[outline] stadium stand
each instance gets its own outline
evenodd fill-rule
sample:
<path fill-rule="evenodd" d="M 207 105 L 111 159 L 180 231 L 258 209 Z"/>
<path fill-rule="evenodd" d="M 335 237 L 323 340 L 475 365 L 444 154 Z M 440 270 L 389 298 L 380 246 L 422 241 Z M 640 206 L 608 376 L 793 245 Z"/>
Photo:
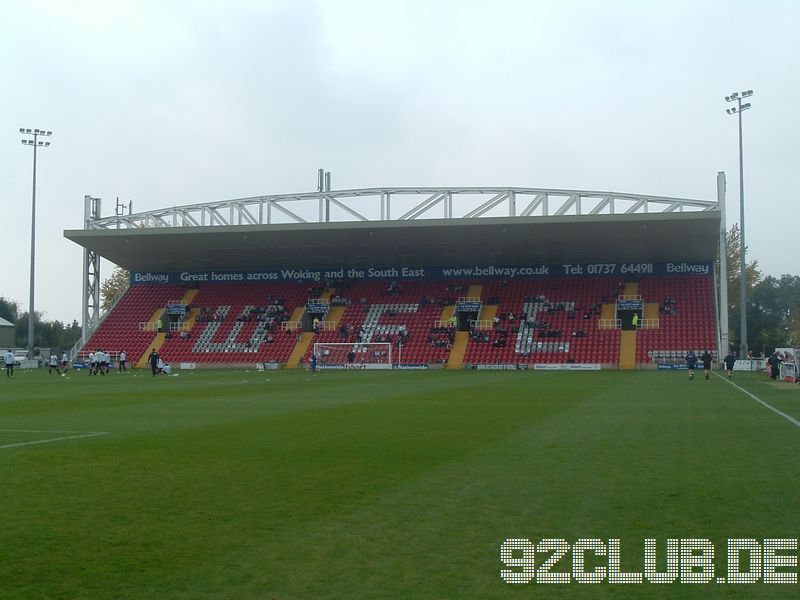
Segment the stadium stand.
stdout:
<path fill-rule="evenodd" d="M 406 340 L 399 354 L 404 364 L 445 363 L 449 356 L 452 343 L 446 332 L 434 331 L 444 308 L 454 303 L 458 293 L 447 289 L 454 286 L 440 282 L 435 283 L 371 281 L 355 283 L 333 293 L 348 302 L 340 321 L 333 329 L 316 332 L 313 342 L 391 342 L 396 346 L 402 340 Z M 304 358 L 308 360 L 313 350 L 313 343 L 308 349 Z"/>
<path fill-rule="evenodd" d="M 316 343 L 392 342 L 394 361 L 409 365 L 446 364 L 457 367 L 480 364 L 585 363 L 611 366 L 620 365 L 621 330 L 599 325 L 614 315 L 618 295 L 636 291 L 645 304 L 644 319 L 635 333 L 635 360 L 639 365 L 681 360 L 687 349 L 715 351 L 713 285 L 709 275 L 650 276 L 628 283 L 619 277 L 600 277 L 485 279 L 479 284 L 464 280 L 427 282 L 375 280 L 310 285 L 306 283 L 223 283 L 202 285 L 195 294 L 186 317 L 171 323 L 165 311 L 162 316 L 170 331 L 159 350 L 166 362 L 228 366 L 267 363 L 291 364 L 290 358 L 295 350 L 296 362 L 308 361 Z M 167 304 L 185 296 L 186 288 L 172 285 L 133 285 L 84 347 L 85 351 L 102 348 L 112 352 L 125 349 L 132 358 L 145 354 L 157 337 L 153 329 L 142 331 L 142 324 L 153 320 Z M 455 310 L 464 299 L 475 312 L 468 314 Z M 306 309 L 307 301 L 323 312 L 312 316 Z M 319 320 L 314 329 L 313 316 Z"/>
<path fill-rule="evenodd" d="M 156 332 L 141 329 L 140 324 L 148 321 L 156 311 L 165 307 L 168 302 L 183 295 L 183 288 L 176 285 L 163 285 L 159 286 L 131 286 L 82 349 L 83 353 L 100 349 L 104 350 L 114 355 L 123 349 L 134 363 L 147 350 L 155 337 Z"/>
<path fill-rule="evenodd" d="M 689 349 L 693 350 L 699 354 L 708 349 L 716 358 L 715 319 L 713 299 L 713 282 L 709 276 L 699 276 L 662 277 L 656 276 L 643 279 L 640 285 L 640 291 L 644 300 L 658 309 L 658 327 L 639 330 L 637 338 L 637 362 L 642 363 L 658 362 L 660 360 L 681 361 Z"/>
<path fill-rule="evenodd" d="M 474 332 L 465 357 L 465 363 L 570 363 L 618 363 L 619 343 L 619 330 L 600 330 L 598 326 L 602 305 L 613 301 L 620 288 L 620 280 L 616 278 L 553 278 L 549 279 L 527 279 L 489 281 L 483 285 L 483 300 L 496 307 L 491 329 L 479 329 Z"/>
<path fill-rule="evenodd" d="M 180 331 L 175 333 L 163 344 L 160 354 L 167 363 L 179 363 L 252 364 L 258 362 L 286 362 L 296 342 L 296 332 L 283 329 L 280 325 L 289 319 L 296 307 L 303 305 L 311 291 L 308 285 L 251 283 L 247 284 L 211 284 L 201 287 L 193 302 L 194 325 L 182 337 Z"/>

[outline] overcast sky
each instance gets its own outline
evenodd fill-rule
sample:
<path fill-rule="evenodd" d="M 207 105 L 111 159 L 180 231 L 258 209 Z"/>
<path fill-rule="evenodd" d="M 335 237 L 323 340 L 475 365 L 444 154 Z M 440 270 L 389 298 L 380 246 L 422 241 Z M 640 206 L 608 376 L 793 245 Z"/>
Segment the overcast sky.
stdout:
<path fill-rule="evenodd" d="M 0 0 L 0 68 L 4 88 L 0 96 L 0 232 L 3 244 L 0 294 L 28 308 L 32 150 L 20 144 L 19 127 L 52 129 L 52 146 L 38 153 L 36 306 L 48 319 L 79 320 L 82 285 L 82 249 L 63 238 L 62 230 L 82 228 L 84 194 L 103 197 L 103 216 L 113 213 L 115 198 L 134 202 L 134 212 L 185 204 L 256 195 L 314 190 L 318 166 L 333 171 L 333 189 L 381 186 L 513 186 L 603 190 L 715 200 L 716 172 L 725 170 L 728 180 L 728 226 L 739 219 L 737 119 L 725 114 L 727 94 L 753 88 L 753 109 L 744 114 L 746 223 L 749 252 L 767 274 L 797 273 L 797 202 L 792 193 L 799 151 L 800 1 L 734 1 L 439 1 L 435 0 L 367 1 L 73 1 Z"/>

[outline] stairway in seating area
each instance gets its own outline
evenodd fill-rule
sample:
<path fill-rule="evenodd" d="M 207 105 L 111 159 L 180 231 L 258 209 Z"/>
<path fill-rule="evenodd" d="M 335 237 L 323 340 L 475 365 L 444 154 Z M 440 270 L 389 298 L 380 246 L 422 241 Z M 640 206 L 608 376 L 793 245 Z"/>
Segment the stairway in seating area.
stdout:
<path fill-rule="evenodd" d="M 440 321 L 449 322 L 451 318 L 455 313 L 455 305 L 444 306 L 441 312 L 439 319 Z"/>
<path fill-rule="evenodd" d="M 648 302 L 644 304 L 644 320 L 654 321 L 652 320 L 659 321 L 660 319 L 660 307 L 659 303 L 655 302 Z"/>
<path fill-rule="evenodd" d="M 166 337 L 165 333 L 156 333 L 156 334 L 141 356 L 135 363 L 135 368 L 145 368 L 148 364 L 150 354 L 152 350 L 158 351 L 164 343 Z M 164 315 L 164 307 L 158 307 L 153 313 L 147 322 L 148 326 L 154 327 L 159 319 Z"/>
<path fill-rule="evenodd" d="M 627 330 L 621 332 L 619 362 L 619 369 L 624 370 L 630 370 L 635 369 L 636 361 L 636 330 Z"/>
<path fill-rule="evenodd" d="M 467 297 L 472 298 L 480 298 L 482 293 L 483 286 L 479 284 L 471 285 L 470 286 L 466 295 Z"/>
<path fill-rule="evenodd" d="M 135 364 L 135 368 L 144 368 L 148 365 L 150 353 L 154 350 L 157 352 L 161 349 L 166 339 L 166 332 L 156 333 L 155 337 Z M 148 325 L 153 326 L 164 316 L 165 311 L 164 307 L 158 307 L 153 313 L 148 321 Z M 193 288 L 187 290 L 180 301 L 185 305 L 191 305 L 192 301 L 198 293 L 198 289 Z M 199 311 L 193 309 L 187 322 L 189 329 L 193 326 Z"/>
<path fill-rule="evenodd" d="M 616 303 L 605 303 L 607 304 L 602 304 L 601 309 L 600 319 L 607 320 L 611 320 L 615 318 L 616 312 Z"/>
<path fill-rule="evenodd" d="M 313 339 L 314 335 L 312 332 L 305 332 L 301 334 L 300 340 L 296 343 L 285 365 L 286 368 L 298 368 L 300 360 L 306 353 Z"/>
<path fill-rule="evenodd" d="M 448 358 L 446 366 L 447 369 L 459 369 L 463 368 L 464 359 L 469 341 L 469 333 L 466 331 L 457 331 Z M 472 298 L 480 298 L 483 286 L 479 284 L 470 285 L 465 297 Z M 482 305 L 480 313 L 478 317 L 479 320 L 486 318 L 493 319 L 494 313 L 489 317 L 484 317 L 484 311 L 492 307 L 496 313 L 497 306 L 487 307 Z M 455 307 L 446 307 L 452 309 L 450 315 L 454 314 Z"/>
<path fill-rule="evenodd" d="M 149 357 L 152 350 L 159 351 L 163 345 L 166 339 L 166 334 L 162 332 L 163 333 L 157 333 L 152 341 L 142 355 L 135 364 L 135 368 L 147 368 L 149 361 Z"/>
<path fill-rule="evenodd" d="M 635 369 L 636 363 L 636 343 L 637 331 L 634 329 L 621 332 L 620 342 L 619 363 L 620 370 L 630 370 Z M 638 282 L 625 282 L 623 293 L 626 296 L 635 296 L 639 294 L 639 286 Z"/>
<path fill-rule="evenodd" d="M 493 321 L 497 313 L 498 305 L 481 305 L 481 311 L 479 316 L 479 320 L 484 321 Z"/>
<path fill-rule="evenodd" d="M 289 318 L 289 322 L 300 322 L 305 311 L 305 305 L 301 305 L 296 307 Z"/>
<path fill-rule="evenodd" d="M 446 366 L 447 369 L 459 369 L 463 368 L 463 361 L 469 339 L 469 333 L 464 331 L 460 331 L 455 333 L 455 339 L 452 345 Z"/>
<path fill-rule="evenodd" d="M 326 317 L 326 320 L 333 323 L 333 326 L 338 328 L 340 322 L 345 312 L 346 307 L 342 306 L 334 306 L 330 308 L 328 313 Z"/>
<path fill-rule="evenodd" d="M 199 308 L 190 308 L 187 317 L 184 321 L 184 324 L 187 331 L 191 331 L 195 324 L 200 311 Z M 200 289 L 190 289 L 185 293 L 183 300 L 186 305 L 190 306 Z"/>

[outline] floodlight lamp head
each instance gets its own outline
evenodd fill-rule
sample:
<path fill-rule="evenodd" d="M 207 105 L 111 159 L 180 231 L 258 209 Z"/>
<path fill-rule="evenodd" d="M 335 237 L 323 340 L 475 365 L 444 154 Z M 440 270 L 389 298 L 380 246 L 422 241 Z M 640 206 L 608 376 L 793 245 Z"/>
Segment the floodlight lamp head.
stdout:
<path fill-rule="evenodd" d="M 20 128 L 19 131 L 21 133 L 25 133 L 25 129 L 24 128 Z"/>
<path fill-rule="evenodd" d="M 731 100 L 736 100 L 738 98 L 739 94 L 735 92 L 730 95 Z"/>
<path fill-rule="evenodd" d="M 749 103 L 745 103 L 747 104 L 742 105 L 741 110 L 745 110 L 750 108 L 751 106 L 751 104 Z"/>
<path fill-rule="evenodd" d="M 26 131 L 26 133 L 30 134 L 31 132 L 32 134 L 32 130 L 29 128 L 27 128 Z"/>
<path fill-rule="evenodd" d="M 45 145 L 45 147 L 49 147 L 50 146 L 50 142 L 46 142 Z"/>
<path fill-rule="evenodd" d="M 46 134 L 48 136 L 52 135 L 52 131 L 47 131 Z"/>

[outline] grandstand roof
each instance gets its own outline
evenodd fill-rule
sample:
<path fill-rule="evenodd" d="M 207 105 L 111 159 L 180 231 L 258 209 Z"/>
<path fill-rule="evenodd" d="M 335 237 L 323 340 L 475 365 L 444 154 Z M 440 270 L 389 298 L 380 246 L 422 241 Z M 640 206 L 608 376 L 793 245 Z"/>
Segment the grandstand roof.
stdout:
<path fill-rule="evenodd" d="M 720 213 L 716 211 L 686 212 L 512 217 L 487 217 L 479 219 L 418 219 L 411 221 L 389 221 L 232 225 L 209 227 L 165 227 L 153 228 L 66 230 L 63 234 L 70 240 L 131 271 L 161 271 L 281 268 L 286 267 L 431 266 L 511 265 L 567 263 L 669 261 L 709 261 L 716 255 L 720 226 Z"/>

